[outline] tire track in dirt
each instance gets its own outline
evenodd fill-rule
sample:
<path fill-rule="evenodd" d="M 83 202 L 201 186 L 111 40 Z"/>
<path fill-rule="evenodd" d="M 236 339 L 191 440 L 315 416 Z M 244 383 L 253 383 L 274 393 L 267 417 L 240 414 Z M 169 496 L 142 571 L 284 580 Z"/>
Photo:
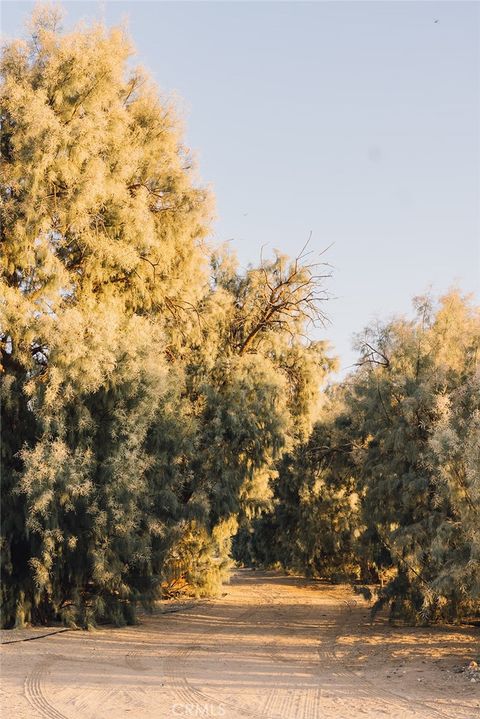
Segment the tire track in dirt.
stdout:
<path fill-rule="evenodd" d="M 237 714 L 255 719 L 284 719 L 291 716 L 297 719 L 317 719 L 322 703 L 322 688 L 319 684 L 313 687 L 306 686 L 279 692 L 275 686 L 268 692 L 262 706 L 258 709 L 247 707 L 236 702 L 231 702 L 193 686 L 187 677 L 187 660 L 197 650 L 202 649 L 201 644 L 206 636 L 211 636 L 211 633 L 203 633 L 198 636 L 197 644 L 181 648 L 170 655 L 169 660 L 170 676 L 178 697 L 188 705 L 196 706 L 201 710 L 201 704 L 211 704 L 234 710 Z M 273 615 L 281 614 L 283 610 L 284 593 L 250 585 L 249 590 L 253 592 L 260 601 L 255 605 L 237 615 L 232 621 L 245 621 L 267 607 Z M 268 645 L 267 653 L 273 661 L 295 664 L 300 662 L 282 656 L 279 638 Z M 293 636 L 302 632 L 302 624 L 318 613 L 318 606 L 312 604 L 305 615 L 305 608 L 300 618 L 299 628 L 289 628 L 286 636 Z M 344 719 L 351 719 L 351 706 L 342 698 L 335 696 L 330 692 L 329 700 L 334 703 L 338 716 L 338 708 L 341 703 Z M 282 614 L 279 625 L 285 622 Z M 334 664 L 335 660 L 332 654 Z"/>
<path fill-rule="evenodd" d="M 141 672 L 149 671 L 149 668 L 144 665 L 142 660 L 144 657 L 134 650 L 133 650 L 125 654 L 125 662 L 126 666 L 134 671 Z"/>
<path fill-rule="evenodd" d="M 68 719 L 65 715 L 58 711 L 48 700 L 44 694 L 42 687 L 42 680 L 44 675 L 48 672 L 50 667 L 56 662 L 56 658 L 50 656 L 35 667 L 35 669 L 27 675 L 24 685 L 24 695 L 29 702 L 41 715 L 47 719 Z"/>
<path fill-rule="evenodd" d="M 351 698 L 364 695 L 371 707 L 372 701 L 376 704 L 376 711 L 396 719 L 402 719 L 408 714 L 413 718 L 420 715 L 407 699 L 396 693 L 381 687 L 376 683 L 358 676 L 354 670 L 344 664 L 344 660 L 338 656 L 337 644 L 340 636 L 352 633 L 351 621 L 347 628 L 347 618 L 353 617 L 352 611 L 357 605 L 356 599 L 352 602 L 339 599 L 338 595 L 323 589 L 322 596 L 331 598 L 336 603 L 332 613 L 331 606 L 312 605 L 307 615 L 303 614 L 301 618 L 304 621 L 313 615 L 317 618 L 319 609 L 330 614 L 323 626 L 317 651 L 319 661 L 334 669 L 335 675 L 344 683 L 336 688 L 333 683 L 329 683 L 328 689 L 323 691 L 320 686 L 317 701 L 321 704 L 326 700 L 335 702 L 335 712 L 338 717 L 339 706 L 345 719 L 351 719 L 352 715 Z M 422 714 L 423 719 L 429 719 L 434 716 L 440 719 L 451 719 L 451 717 L 426 703 L 416 701 L 429 711 L 428 715 Z M 304 715 L 303 719 L 318 716 L 317 706 Z M 291 630 L 292 636 L 301 632 L 301 628 Z M 277 593 L 275 598 L 281 602 L 283 598 L 282 594 Z M 339 691 L 344 691 L 348 690 L 348 697 L 342 696 Z M 340 601 L 345 605 L 345 610 L 338 609 Z M 369 713 L 359 707 L 357 713 Z M 307 588 L 312 585 L 304 584 L 299 588 Z M 279 657 L 278 661 L 288 661 Z M 380 696 L 374 699 L 375 694 Z"/>
<path fill-rule="evenodd" d="M 60 662 L 74 663 L 91 668 L 92 661 L 60 654 L 56 655 L 50 653 L 44 660 L 37 664 L 31 672 L 26 676 L 24 684 L 24 695 L 28 702 L 44 717 L 51 719 L 69 719 L 50 702 L 44 684 L 45 677 L 50 673 L 50 668 Z M 138 653 L 134 650 L 125 654 L 124 663 L 118 661 L 104 660 L 96 658 L 92 662 L 96 665 L 109 668 L 113 667 L 123 669 L 127 667 L 138 672 L 145 672 L 150 669 L 144 666 Z M 143 690 L 137 688 L 137 692 Z"/>
<path fill-rule="evenodd" d="M 188 647 L 183 647 L 173 652 L 166 660 L 166 668 L 169 667 L 171 683 L 179 698 L 184 701 L 187 706 L 198 706 L 198 711 L 202 711 L 201 701 L 204 705 L 212 704 L 218 707 L 232 709 L 240 715 L 254 719 L 279 719 L 278 715 L 270 715 L 263 712 L 259 714 L 257 710 L 249 708 L 235 702 L 219 698 L 193 686 L 187 678 L 187 659 L 197 650 L 201 648 L 202 640 L 214 634 L 218 634 L 221 629 L 211 632 L 203 632 L 199 634 L 196 643 Z M 253 586 L 255 594 L 260 597 L 262 601 L 237 614 L 231 621 L 237 622 L 249 619 L 261 610 L 271 599 L 267 591 Z"/>
<path fill-rule="evenodd" d="M 313 675 L 317 675 L 317 686 L 313 688 L 304 688 L 298 692 L 298 708 L 294 716 L 303 719 L 316 719 L 321 716 L 328 716 L 325 712 L 325 703 L 335 704 L 335 715 L 340 719 L 339 709 L 342 713 L 342 719 L 352 719 L 351 702 L 335 693 L 329 685 L 328 691 L 322 687 L 320 677 L 317 670 L 318 660 L 314 655 L 312 662 L 303 661 L 295 662 L 306 666 L 311 669 Z M 298 624 L 289 628 L 288 636 L 294 637 L 296 636 L 305 637 L 305 624 L 317 623 L 318 619 L 319 609 L 322 609 L 322 614 L 325 608 L 318 604 L 311 603 L 306 611 L 304 603 L 302 607 L 302 615 L 296 620 Z M 277 591 L 273 593 L 276 604 L 271 608 L 281 612 L 285 594 Z M 293 591 L 310 586 L 296 584 L 292 587 Z M 283 659 L 280 655 L 277 661 L 293 661 L 290 659 Z M 273 643 L 279 646 L 279 640 Z M 319 647 L 315 653 L 319 656 Z M 281 719 L 285 716 L 280 714 Z"/>
<path fill-rule="evenodd" d="M 363 698 L 368 699 L 370 705 L 374 703 L 376 707 L 375 711 L 387 715 L 393 719 L 403 719 L 405 713 L 397 714 L 391 712 L 404 711 L 398 705 L 396 698 L 386 696 L 378 697 L 378 687 L 374 684 L 375 694 L 371 690 L 371 684 L 357 675 L 355 671 L 346 666 L 338 656 L 336 647 L 338 639 L 341 634 L 341 629 L 344 625 L 341 619 L 342 614 L 339 612 L 336 619 L 334 615 L 325 626 L 319 645 L 317 649 L 319 662 L 328 664 L 334 673 L 348 690 L 349 697 Z M 328 688 L 328 693 L 336 695 L 342 704 L 345 717 L 352 717 L 351 699 L 339 695 L 339 687 L 331 683 Z M 409 707 L 409 714 L 414 717 L 417 713 Z M 359 707 L 355 711 L 362 713 L 367 713 Z M 340 690 L 342 690 L 342 684 L 340 684 Z"/>
<path fill-rule="evenodd" d="M 377 682 L 358 676 L 338 655 L 338 641 L 341 636 L 350 636 L 356 633 L 353 625 L 354 621 L 353 610 L 357 605 L 356 599 L 353 603 L 345 602 L 346 610 L 337 612 L 336 624 L 332 627 L 333 631 L 333 639 L 329 656 L 337 665 L 337 672 L 345 676 L 350 675 L 355 678 L 359 690 L 372 701 L 372 690 L 383 697 L 382 701 L 388 708 L 390 717 L 397 719 L 403 719 L 406 715 L 410 714 L 414 717 L 418 716 L 427 719 L 435 717 L 439 719 L 451 719 L 452 714 L 447 714 L 440 709 L 423 700 L 415 699 L 416 706 L 412 706 L 412 701 L 390 689 L 386 689 Z M 327 592 L 328 595 L 338 600 L 337 596 Z M 391 709 L 396 710 L 397 714 L 391 714 Z M 418 714 L 421 709 L 422 714 Z"/>
<path fill-rule="evenodd" d="M 278 692 L 272 689 L 266 703 L 259 712 L 237 703 L 221 699 L 195 687 L 188 680 L 186 674 L 186 660 L 196 651 L 202 649 L 201 643 L 208 633 L 203 633 L 198 636 L 196 644 L 186 647 L 182 647 L 174 652 L 169 659 L 172 670 L 172 683 L 175 688 L 178 697 L 188 705 L 198 706 L 200 702 L 211 704 L 236 711 L 239 715 L 252 718 L 275 719 L 286 716 L 297 699 L 297 709 L 300 702 L 294 693 L 288 697 L 279 697 Z M 26 682 L 26 695 L 31 704 L 45 716 L 54 719 L 65 717 L 53 707 L 46 697 L 42 688 L 42 678 L 53 662 L 63 658 L 59 657 L 43 663 L 34 670 Z M 245 621 L 250 619 L 267 605 L 274 614 L 279 608 L 277 603 L 278 597 L 270 592 L 254 587 L 254 593 L 261 601 L 234 617 L 236 621 Z M 135 670 L 146 669 L 136 665 L 136 653 L 133 651 L 125 656 L 125 663 Z M 278 651 L 278 640 L 270 648 L 270 654 L 274 660 Z M 302 719 L 306 719 L 311 713 L 304 707 L 301 712 L 296 712 L 296 716 L 302 715 Z"/>
<path fill-rule="evenodd" d="M 157 687 L 141 688 L 146 672 L 156 672 L 149 659 L 162 663 L 162 680 L 168 678 L 172 695 L 165 688 L 168 702 L 173 695 L 170 712 L 176 703 L 183 703 L 194 716 L 205 716 L 205 706 L 211 715 L 252 719 L 325 719 L 333 715 L 338 719 L 387 716 L 391 719 L 450 719 L 454 717 L 472 719 L 475 709 L 467 704 L 456 703 L 437 705 L 435 697 L 409 696 L 386 686 L 374 675 L 370 678 L 359 674 L 356 660 L 349 661 L 348 644 L 342 645 L 342 637 L 361 641 L 363 634 L 361 615 L 365 613 L 363 603 L 343 601 L 344 589 L 332 590 L 326 587 L 306 598 L 302 590 L 312 586 L 290 578 L 288 587 L 275 586 L 275 577 L 245 574 L 235 588 L 240 600 L 215 606 L 211 603 L 213 611 L 193 618 L 191 630 L 187 627 L 183 639 L 176 636 L 176 628 L 182 624 L 181 616 L 168 622 L 166 630 L 174 639 L 174 649 L 167 655 L 158 649 L 157 639 L 147 648 L 140 642 L 120 637 L 124 657 L 87 659 L 57 654 L 44 654 L 24 680 L 24 696 L 36 713 L 44 719 L 69 719 L 63 712 L 63 703 L 57 697 L 58 710 L 50 698 L 47 677 L 62 661 L 91 666 L 92 662 L 99 665 L 133 670 L 134 674 L 117 698 L 118 689 L 112 689 L 112 708 L 122 717 L 122 703 L 132 694 L 132 709 L 141 717 L 142 709 L 135 692 L 142 693 L 145 709 L 152 705 Z M 243 686 L 234 684 L 237 676 L 243 677 L 243 671 L 252 677 L 252 682 L 243 684 L 250 691 L 249 700 L 243 701 Z M 217 669 L 215 654 L 216 649 L 227 664 L 226 675 Z M 263 684 L 255 680 L 255 663 L 265 675 Z M 200 682 L 219 678 L 219 683 L 202 689 Z M 244 631 L 249 640 L 238 648 L 235 643 Z M 211 664 L 206 670 L 202 663 L 203 655 Z M 94 715 L 102 716 L 100 702 Z M 161 627 L 154 624 L 154 631 L 161 634 Z M 242 608 L 244 593 L 248 604 Z M 229 689 L 238 692 L 229 696 Z M 364 698 L 366 710 L 362 708 Z"/>

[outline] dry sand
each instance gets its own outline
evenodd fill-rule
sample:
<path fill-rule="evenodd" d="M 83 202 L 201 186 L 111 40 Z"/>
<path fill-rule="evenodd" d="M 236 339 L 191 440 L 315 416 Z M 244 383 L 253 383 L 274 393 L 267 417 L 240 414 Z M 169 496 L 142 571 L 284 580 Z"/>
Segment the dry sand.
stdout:
<path fill-rule="evenodd" d="M 275 574 L 240 570 L 225 589 L 226 595 L 215 601 L 199 603 L 180 612 L 143 616 L 140 626 L 118 629 L 107 628 L 91 632 L 69 631 L 29 641 L 4 644 L 1 649 L 2 719 L 73 719 L 210 717 L 280 719 L 369 719 L 390 717 L 397 719 L 472 719 L 480 716 L 480 682 L 474 683 L 464 674 L 454 672 L 455 667 L 464 665 L 478 654 L 479 631 L 471 627 L 406 628 L 389 626 L 382 618 L 370 625 L 367 604 L 344 586 L 334 586 Z M 45 629 L 2 632 L 4 642 L 47 633 Z"/>

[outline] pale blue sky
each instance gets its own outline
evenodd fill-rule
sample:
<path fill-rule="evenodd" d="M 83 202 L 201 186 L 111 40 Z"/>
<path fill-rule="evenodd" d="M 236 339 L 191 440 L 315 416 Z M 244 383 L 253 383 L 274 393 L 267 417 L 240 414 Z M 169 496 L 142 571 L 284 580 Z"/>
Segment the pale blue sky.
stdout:
<path fill-rule="evenodd" d="M 103 17 L 109 25 L 126 18 L 142 64 L 148 67 L 164 92 L 178 92 L 187 125 L 188 144 L 196 151 L 203 180 L 212 184 L 217 200 L 216 240 L 232 240 L 243 266 L 258 261 L 262 244 L 295 255 L 312 231 L 311 248 L 318 253 L 333 242 L 325 257 L 335 267 L 328 287 L 335 296 L 326 307 L 332 324 L 315 334 L 332 340 L 345 368 L 354 361 L 350 337 L 372 319 L 409 311 L 411 297 L 430 289 L 439 294 L 455 283 L 466 291 L 480 293 L 480 102 L 480 4 L 473 2 L 384 2 L 106 2 L 66 2 L 68 25 L 80 18 Z M 2 30 L 5 35 L 18 35 L 32 3 L 3 2 Z"/>

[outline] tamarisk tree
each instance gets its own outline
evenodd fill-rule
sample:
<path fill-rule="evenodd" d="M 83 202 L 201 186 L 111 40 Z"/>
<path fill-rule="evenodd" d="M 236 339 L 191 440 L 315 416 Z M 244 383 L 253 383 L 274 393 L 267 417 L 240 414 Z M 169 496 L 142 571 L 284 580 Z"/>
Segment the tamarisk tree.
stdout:
<path fill-rule="evenodd" d="M 380 581 L 374 611 L 388 604 L 392 615 L 418 620 L 451 619 L 480 610 L 478 537 L 480 502 L 478 490 L 479 444 L 478 408 L 479 390 L 480 313 L 471 300 L 454 291 L 443 297 L 436 306 L 430 298 L 417 298 L 414 319 L 398 318 L 368 327 L 358 339 L 359 360 L 357 369 L 329 392 L 330 398 L 309 439 L 280 461 L 273 506 L 255 525 L 256 532 L 252 540 L 253 560 L 265 564 L 278 563 L 314 576 L 341 576 L 370 583 Z"/>
<path fill-rule="evenodd" d="M 317 373 L 328 367 L 324 346 L 305 341 L 307 323 L 321 319 L 320 304 L 324 297 L 321 273 L 302 256 L 290 263 L 281 255 L 239 274 L 233 257 L 206 247 L 212 211 L 211 195 L 198 184 L 175 112 L 142 69 L 131 69 L 132 48 L 123 30 L 96 25 L 63 33 L 57 10 L 39 9 L 32 16 L 29 39 L 7 43 L 2 56 L 2 235 L 0 325 L 2 381 L 2 620 L 5 626 L 55 618 L 87 625 L 99 620 L 133 621 L 136 602 L 154 600 L 167 577 L 181 570 L 195 592 L 213 592 L 225 573 L 239 515 L 269 499 L 269 479 L 281 454 L 308 432 L 317 398 Z"/>
<path fill-rule="evenodd" d="M 131 599 L 147 585 L 153 559 L 151 537 L 165 532 L 160 519 L 155 518 L 152 491 L 162 485 L 165 477 L 152 475 L 153 460 L 146 441 L 158 414 L 167 412 L 175 425 L 179 422 L 169 387 L 174 382 L 167 358 L 172 323 L 166 319 L 180 303 L 197 301 L 206 278 L 201 242 L 207 232 L 210 208 L 207 194 L 196 186 L 172 108 L 159 100 L 157 91 L 144 71 L 127 69 L 132 49 L 122 30 L 108 31 L 100 25 L 62 34 L 57 10 L 39 9 L 31 21 L 31 39 L 7 44 L 2 56 L 3 231 L 1 315 L 4 419 L 2 502 L 4 622 L 44 619 L 53 611 L 99 615 L 119 617 Z"/>
<path fill-rule="evenodd" d="M 322 319 L 320 304 L 326 297 L 320 274 L 321 266 L 309 263 L 302 253 L 293 262 L 279 254 L 269 261 L 262 260 L 259 267 L 250 267 L 244 275 L 238 273 L 234 256 L 220 250 L 212 256 L 212 288 L 199 307 L 198 338 L 191 334 L 192 342 L 185 360 L 189 398 L 194 408 L 197 431 L 197 450 L 193 458 L 188 494 L 203 510 L 203 524 L 217 540 L 213 545 L 216 564 L 210 566 L 214 576 L 218 575 L 218 567 L 229 563 L 231 540 L 240 525 L 241 531 L 251 532 L 250 520 L 261 512 L 271 499 L 271 480 L 276 473 L 276 464 L 283 453 L 308 435 L 318 400 L 319 380 L 332 366 L 325 343 L 306 341 L 307 326 Z M 210 584 L 204 555 L 203 580 Z"/>
<path fill-rule="evenodd" d="M 383 547 L 395 572 L 391 580 L 380 593 L 378 606 L 388 601 L 394 613 L 427 619 L 442 615 L 451 617 L 457 613 L 462 589 L 439 579 L 456 564 L 454 544 L 446 544 L 447 528 L 470 518 L 463 495 L 467 485 L 459 493 L 453 492 L 454 484 L 444 482 L 448 466 L 431 444 L 442 421 L 442 408 L 470 383 L 478 370 L 478 350 L 480 342 L 480 315 L 467 299 L 454 292 L 442 298 L 437 309 L 427 297 L 416 301 L 417 316 L 411 321 L 399 319 L 368 331 L 360 341 L 361 358 L 359 372 L 353 385 L 350 402 L 353 416 L 360 418 L 362 449 L 357 455 L 359 487 L 362 498 L 362 514 L 367 528 L 365 538 Z M 468 590 L 463 592 L 463 599 L 473 598 Z"/>

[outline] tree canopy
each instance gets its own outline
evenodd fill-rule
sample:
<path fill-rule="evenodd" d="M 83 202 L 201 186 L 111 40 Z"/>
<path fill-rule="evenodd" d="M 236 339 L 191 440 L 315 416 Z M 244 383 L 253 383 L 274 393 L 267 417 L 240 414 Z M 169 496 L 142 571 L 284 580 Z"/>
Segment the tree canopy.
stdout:
<path fill-rule="evenodd" d="M 32 14 L 29 38 L 6 44 L 1 59 L 2 174 L 0 312 L 2 440 L 2 624 L 7 627 L 55 619 L 87 627 L 99 621 L 133 622 L 137 604 L 150 605 L 180 578 L 194 594 L 215 594 L 234 561 L 377 585 L 375 609 L 389 604 L 392 614 L 418 619 L 452 618 L 479 611 L 480 573 L 480 309 L 455 290 L 440 299 L 417 298 L 414 319 L 399 318 L 369 326 L 358 338 L 359 366 L 342 381 L 326 386 L 336 365 L 326 341 L 312 340 L 311 327 L 323 323 L 328 271 L 304 249 L 292 260 L 279 252 L 240 272 L 234 254 L 210 241 L 213 194 L 201 185 L 174 106 L 161 95 L 146 71 L 132 66 L 133 48 L 124 31 L 97 24 L 63 32 L 59 11 L 41 7 Z"/>
<path fill-rule="evenodd" d="M 319 319 L 324 293 L 320 269 L 301 257 L 291 262 L 281 254 L 239 274 L 233 255 L 207 244 L 212 214 L 212 194 L 200 185 L 173 106 L 164 100 L 145 71 L 131 68 L 132 47 L 123 30 L 94 25 L 63 33 L 58 11 L 44 8 L 34 12 L 29 40 L 13 41 L 4 48 L 2 60 L 2 243 L 1 309 L 2 371 L 3 622 L 6 626 L 58 617 L 87 625 L 98 620 L 131 621 L 136 602 L 154 600 L 163 584 L 179 567 L 199 593 L 214 591 L 229 564 L 230 543 L 240 513 L 263 501 L 270 491 L 268 480 L 280 455 L 307 433 L 317 399 L 318 379 L 331 366 L 324 344 L 305 341 L 306 324 Z"/>
<path fill-rule="evenodd" d="M 359 361 L 356 369 L 342 383 L 330 388 L 324 410 L 310 437 L 282 459 L 274 492 L 274 505 L 260 520 L 253 546 L 253 558 L 316 575 L 381 583 L 374 609 L 389 605 L 393 616 L 404 616 L 416 619 L 451 618 L 480 611 L 478 530 L 480 526 L 479 464 L 479 403 L 480 309 L 456 290 L 442 297 L 437 306 L 429 297 L 415 299 L 415 319 L 398 318 L 369 326 L 358 338 Z M 275 530 L 276 542 L 272 551 L 267 551 L 260 538 Z"/>

